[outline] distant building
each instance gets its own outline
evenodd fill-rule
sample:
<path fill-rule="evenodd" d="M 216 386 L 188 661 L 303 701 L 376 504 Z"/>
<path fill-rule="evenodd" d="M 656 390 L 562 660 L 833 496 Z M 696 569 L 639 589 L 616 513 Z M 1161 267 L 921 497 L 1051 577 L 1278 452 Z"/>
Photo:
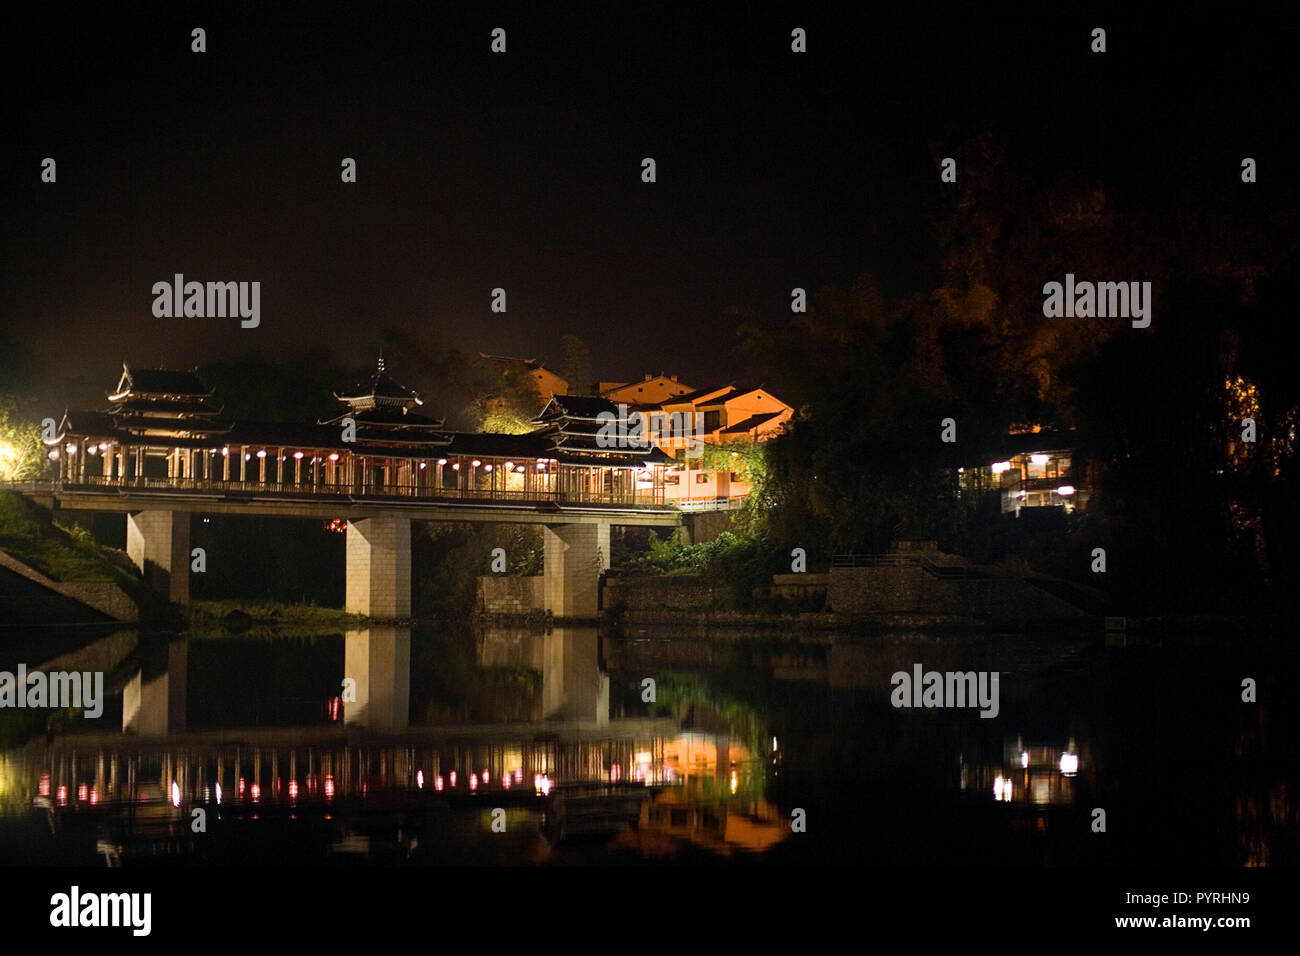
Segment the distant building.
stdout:
<path fill-rule="evenodd" d="M 1090 494 L 1082 470 L 1075 462 L 1074 437 L 1070 432 L 1045 431 L 1036 426 L 1016 430 L 992 447 L 987 448 L 958 469 L 962 494 L 997 493 L 1002 513 L 1020 516 L 1025 509 L 1057 509 L 1067 514 L 1086 509 Z"/>
<path fill-rule="evenodd" d="M 686 453 L 692 442 L 721 446 L 738 442 L 761 443 L 779 435 L 793 415 L 793 408 L 775 397 L 762 386 L 741 387 L 729 383 L 675 394 L 641 410 L 644 417 L 659 416 L 661 422 L 687 424 L 691 430 L 690 435 L 674 433 L 661 434 L 660 447 L 678 463 L 666 472 L 666 499 L 687 508 L 700 507 L 739 506 L 753 488 L 739 461 L 734 469 L 724 464 L 708 466 L 698 457 L 688 457 Z"/>
<path fill-rule="evenodd" d="M 637 404 L 650 404 L 662 402 L 694 391 L 692 387 L 679 382 L 676 375 L 669 376 L 662 374 L 656 376 L 646 373 L 642 381 L 619 384 L 611 382 L 598 383 L 599 395 L 613 401 Z"/>
<path fill-rule="evenodd" d="M 530 379 L 539 399 L 538 405 L 542 406 L 555 396 L 568 394 L 569 383 L 562 377 L 536 360 L 480 353 L 481 357 L 500 366 L 504 377 L 508 379 L 525 376 Z M 494 396 L 486 402 L 489 411 L 499 411 L 508 406 L 508 400 L 503 396 Z"/>

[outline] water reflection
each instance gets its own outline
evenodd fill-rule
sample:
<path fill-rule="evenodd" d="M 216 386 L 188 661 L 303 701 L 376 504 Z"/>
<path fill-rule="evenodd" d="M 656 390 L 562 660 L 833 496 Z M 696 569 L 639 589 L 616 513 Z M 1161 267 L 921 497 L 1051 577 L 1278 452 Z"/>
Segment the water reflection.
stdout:
<path fill-rule="evenodd" d="M 941 862 L 1104 863 L 1183 857 L 1241 865 L 1275 865 L 1298 857 L 1295 731 L 1263 704 L 1245 711 L 1224 705 L 1175 714 L 1160 696 L 1137 694 L 1170 660 L 1103 646 L 899 635 L 796 643 L 766 640 L 701 643 L 666 634 L 611 639 L 588 627 L 530 631 L 374 627 L 316 639 L 165 639 L 128 632 L 90 639 L 53 657 L 67 669 L 105 668 L 114 699 L 100 722 L 27 713 L 0 757 L 0 851 L 13 862 L 243 862 L 525 863 L 668 859 L 760 859 L 844 862 L 917 856 Z M 1003 672 L 1003 710 L 996 722 L 965 712 L 893 709 L 889 676 L 919 660 L 938 670 L 992 668 Z M 1089 841 L 1088 812 L 1099 804 L 1142 823 L 1143 836 Z M 1181 675 L 1177 687 L 1211 679 L 1222 662 L 1208 661 Z M 656 676 L 657 701 L 642 701 L 641 680 Z M 812 821 L 806 834 L 790 829 L 796 807 Z M 206 830 L 194 830 L 195 810 L 205 813 Z M 499 808 L 507 831 L 492 826 Z"/>
<path fill-rule="evenodd" d="M 345 723 L 376 730 L 396 731 L 406 728 L 409 722 L 410 688 L 411 627 L 372 627 L 346 632 L 343 682 L 351 681 L 354 700 L 344 700 L 343 714 Z"/>

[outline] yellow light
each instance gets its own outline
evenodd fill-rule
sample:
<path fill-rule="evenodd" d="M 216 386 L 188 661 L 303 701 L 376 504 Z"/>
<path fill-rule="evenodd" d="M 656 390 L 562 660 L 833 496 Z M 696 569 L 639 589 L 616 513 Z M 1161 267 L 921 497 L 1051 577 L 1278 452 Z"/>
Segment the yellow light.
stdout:
<path fill-rule="evenodd" d="M 991 469 L 994 474 L 1000 474 L 1010 469 L 1012 464 L 1008 461 L 1004 461 L 1002 462 L 998 462 L 991 465 Z"/>
<path fill-rule="evenodd" d="M 1031 455 L 1031 463 L 1039 466 L 1048 464 L 1049 456 L 1045 454 L 1035 454 Z"/>

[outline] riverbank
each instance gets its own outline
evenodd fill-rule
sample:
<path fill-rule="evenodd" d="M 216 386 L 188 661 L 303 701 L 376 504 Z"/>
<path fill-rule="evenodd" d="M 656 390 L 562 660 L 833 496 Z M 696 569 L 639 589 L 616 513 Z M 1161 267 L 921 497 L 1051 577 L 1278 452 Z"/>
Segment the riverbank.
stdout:
<path fill-rule="evenodd" d="M 190 636 L 209 639 L 231 637 L 299 637 L 351 630 L 384 623 L 339 609 L 305 605 L 284 604 L 267 601 L 222 600 L 194 602 L 188 606 L 185 622 L 186 629 Z"/>

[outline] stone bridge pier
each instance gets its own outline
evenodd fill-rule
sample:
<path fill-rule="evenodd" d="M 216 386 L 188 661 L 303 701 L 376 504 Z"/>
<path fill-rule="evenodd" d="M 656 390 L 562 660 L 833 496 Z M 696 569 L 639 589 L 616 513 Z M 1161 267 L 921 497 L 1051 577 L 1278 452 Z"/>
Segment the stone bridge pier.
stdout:
<path fill-rule="evenodd" d="M 557 617 L 594 618 L 599 614 L 599 576 L 610 567 L 610 523 L 584 523 L 544 527 L 544 608 Z"/>
<path fill-rule="evenodd" d="M 140 570 L 147 584 L 157 593 L 178 604 L 189 604 L 190 532 L 190 513 L 185 511 L 142 511 L 127 514 L 127 553 Z"/>
<path fill-rule="evenodd" d="M 346 544 L 346 611 L 379 619 L 403 619 L 411 616 L 411 536 L 410 519 L 403 517 L 376 517 L 348 522 Z"/>

